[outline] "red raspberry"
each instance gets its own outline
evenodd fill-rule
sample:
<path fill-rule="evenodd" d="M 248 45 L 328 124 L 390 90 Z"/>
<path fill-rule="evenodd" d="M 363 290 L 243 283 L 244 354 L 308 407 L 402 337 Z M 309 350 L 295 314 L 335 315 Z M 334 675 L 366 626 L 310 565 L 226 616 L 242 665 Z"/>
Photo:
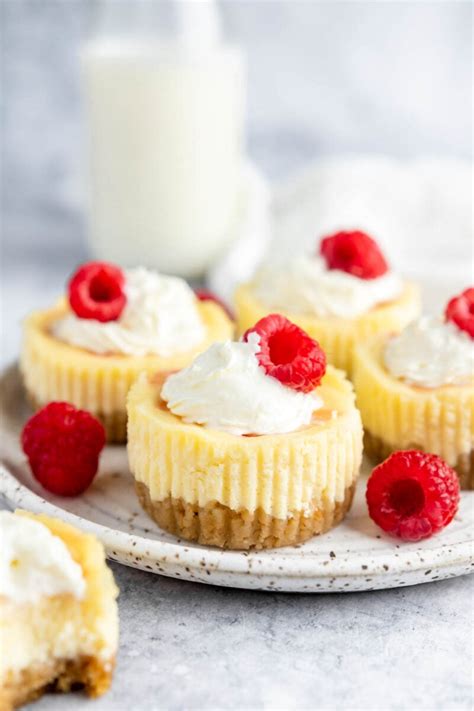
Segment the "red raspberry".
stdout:
<path fill-rule="evenodd" d="M 223 309 L 227 315 L 231 320 L 235 320 L 232 312 L 224 302 L 216 295 L 212 291 L 202 288 L 204 289 L 196 289 L 195 292 L 197 298 L 201 301 L 212 301 L 219 305 Z"/>
<path fill-rule="evenodd" d="M 258 321 L 253 328 L 246 331 L 242 340 L 247 341 L 250 333 L 258 333 L 260 337 L 260 350 L 257 355 L 260 364 L 267 374 L 275 378 L 285 385 L 298 391 L 306 393 L 311 391 L 319 385 L 326 369 L 326 357 L 324 352 L 316 341 L 311 338 L 306 332 L 283 316 L 279 314 L 271 314 Z"/>
<path fill-rule="evenodd" d="M 471 338 L 474 338 L 474 287 L 466 289 L 459 295 L 451 299 L 448 303 L 445 312 L 446 320 L 453 322 L 458 328 L 468 333 Z"/>
<path fill-rule="evenodd" d="M 68 287 L 69 302 L 72 309 L 77 316 L 83 319 L 92 319 L 102 322 L 117 320 L 120 316 L 126 304 L 126 297 L 124 289 L 125 279 L 123 271 L 114 265 L 103 262 L 90 262 L 79 267 L 70 280 Z"/>
<path fill-rule="evenodd" d="M 373 470 L 367 485 L 366 496 L 370 516 L 376 524 L 388 533 L 408 541 L 417 541 L 428 537 L 444 528 L 453 518 L 457 510 L 460 496 L 458 479 L 454 470 L 439 456 L 415 450 L 396 451 Z"/>
<path fill-rule="evenodd" d="M 377 243 L 365 233 L 360 231 L 342 231 L 322 239 L 320 245 L 320 252 L 326 262 L 328 269 L 338 269 L 362 279 L 374 279 L 383 275 L 388 271 L 388 265 Z"/>
<path fill-rule="evenodd" d="M 83 492 L 91 483 L 97 471 L 99 455 L 105 444 L 105 430 L 101 423 L 88 412 L 76 409 L 73 405 L 63 402 L 51 402 L 31 417 L 25 425 L 21 435 L 22 448 L 28 458 L 33 474 L 45 489 L 59 496 L 74 496 Z"/>

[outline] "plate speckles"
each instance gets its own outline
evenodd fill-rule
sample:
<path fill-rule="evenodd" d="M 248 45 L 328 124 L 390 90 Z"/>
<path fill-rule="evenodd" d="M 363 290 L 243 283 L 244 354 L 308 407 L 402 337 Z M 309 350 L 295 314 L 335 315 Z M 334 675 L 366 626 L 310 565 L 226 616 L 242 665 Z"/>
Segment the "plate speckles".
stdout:
<path fill-rule="evenodd" d="M 223 551 L 191 544 L 167 534 L 154 525 L 141 509 L 135 496 L 124 447 L 107 447 L 102 457 L 100 472 L 91 488 L 80 498 L 64 499 L 47 494 L 32 478 L 19 445 L 19 432 L 28 414 L 16 365 L 12 366 L 0 377 L 0 457 L 0 491 L 11 507 L 22 507 L 56 516 L 98 536 L 104 544 L 109 558 L 126 565 L 162 575 L 209 584 L 273 591 L 314 592 L 344 592 L 406 586 L 466 574 L 473 569 L 474 509 L 474 492 L 463 492 L 460 510 L 454 521 L 439 535 L 420 543 L 402 544 L 382 534 L 368 518 L 364 498 L 365 485 L 364 478 L 360 481 L 352 510 L 344 522 L 328 533 L 297 547 L 255 552 Z"/>

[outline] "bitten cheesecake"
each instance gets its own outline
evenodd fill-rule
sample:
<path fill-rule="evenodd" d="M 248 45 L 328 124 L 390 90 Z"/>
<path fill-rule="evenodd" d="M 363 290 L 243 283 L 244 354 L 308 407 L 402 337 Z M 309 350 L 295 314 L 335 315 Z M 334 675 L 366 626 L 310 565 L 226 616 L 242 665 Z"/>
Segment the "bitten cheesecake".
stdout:
<path fill-rule="evenodd" d="M 124 271 L 110 264 L 94 262 L 82 266 L 73 276 L 68 285 L 68 297 L 52 308 L 32 313 L 26 320 L 21 358 L 21 370 L 27 393 L 36 409 L 52 401 L 65 401 L 94 415 L 104 424 L 108 441 L 123 442 L 126 438 L 126 394 L 140 372 L 165 373 L 185 367 L 199 353 L 215 341 L 231 337 L 234 326 L 223 309 L 213 301 L 200 301 L 182 279 L 166 276 L 141 268 Z"/>
<path fill-rule="evenodd" d="M 15 513 L 0 512 L 0 677 L 0 710 L 7 711 L 35 699 L 50 689 L 66 692 L 78 685 L 83 686 L 89 696 L 100 696 L 110 687 L 118 642 L 117 590 L 111 572 L 105 563 L 103 548 L 97 540 L 58 520 L 21 511 Z"/>
<path fill-rule="evenodd" d="M 398 335 L 384 336 L 357 345 L 355 356 L 354 383 L 365 430 L 365 448 L 368 455 L 380 462 L 393 451 L 404 449 L 420 449 L 440 456 L 457 471 L 462 488 L 474 489 L 474 289 L 470 289 L 451 301 L 444 318 L 425 316 L 412 323 Z M 456 319 L 458 313 L 465 317 Z"/>
<path fill-rule="evenodd" d="M 363 232 L 351 232 L 341 232 L 321 240 L 319 254 L 297 254 L 285 260 L 275 259 L 261 266 L 251 281 L 237 288 L 235 300 L 238 334 L 242 333 L 254 323 L 269 313 L 276 311 L 285 315 L 318 341 L 327 354 L 328 362 L 352 375 L 354 344 L 379 334 L 399 331 L 420 313 L 420 297 L 418 287 L 403 280 L 391 270 L 375 241 Z"/>
<path fill-rule="evenodd" d="M 360 466 L 362 449 L 362 428 L 351 385 L 340 371 L 325 366 L 324 352 L 302 330 L 281 316 L 272 315 L 264 319 L 246 334 L 243 341 L 218 343 L 199 356 L 192 365 L 167 379 L 163 385 L 144 375 L 130 391 L 128 401 L 129 430 L 128 443 L 129 460 L 141 504 L 160 527 L 183 538 L 204 544 L 236 549 L 265 548 L 295 544 L 328 530 L 342 519 L 350 507 Z"/>

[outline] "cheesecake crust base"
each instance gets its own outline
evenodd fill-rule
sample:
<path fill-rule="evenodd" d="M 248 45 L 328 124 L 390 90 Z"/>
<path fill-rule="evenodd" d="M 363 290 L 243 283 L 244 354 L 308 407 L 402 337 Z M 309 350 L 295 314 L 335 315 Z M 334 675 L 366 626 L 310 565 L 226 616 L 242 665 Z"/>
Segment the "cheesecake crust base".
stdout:
<path fill-rule="evenodd" d="M 93 698 L 103 695 L 110 687 L 116 659 L 112 659 L 105 663 L 93 657 L 81 657 L 75 660 L 55 660 L 50 663 L 38 665 L 7 676 L 0 689 L 0 711 L 8 711 L 35 700 L 48 692 L 68 692 L 82 687 L 88 696 Z"/>
<path fill-rule="evenodd" d="M 97 418 L 103 424 L 106 434 L 106 439 L 108 443 L 122 444 L 127 441 L 127 415 L 126 410 L 109 413 L 97 412 L 93 410 L 89 409 L 90 414 Z M 39 410 L 48 403 L 41 403 L 31 392 L 27 390 L 27 399 L 34 411 Z"/>
<path fill-rule="evenodd" d="M 356 479 L 346 490 L 344 500 L 327 504 L 324 509 L 316 508 L 311 514 L 306 516 L 299 512 L 289 519 L 275 518 L 261 509 L 251 512 L 244 510 L 237 511 L 217 502 L 211 502 L 202 507 L 197 504 L 190 504 L 181 499 L 175 499 L 170 496 L 162 501 L 152 501 L 147 485 L 135 481 L 136 492 L 142 506 L 149 516 L 163 529 L 181 538 L 202 544 L 227 549 L 243 550 L 281 547 L 298 544 L 318 534 L 326 532 L 342 520 L 350 508 L 354 494 Z"/>
<path fill-rule="evenodd" d="M 391 445 L 379 437 L 374 435 L 367 430 L 364 431 L 364 451 L 372 461 L 379 463 L 385 459 L 394 452 L 399 450 L 416 449 L 424 451 L 424 447 L 416 443 L 411 443 L 407 446 L 399 447 Z M 466 490 L 474 490 L 474 448 L 470 453 L 462 454 L 458 457 L 456 464 L 453 467 L 458 475 L 461 489 Z"/>

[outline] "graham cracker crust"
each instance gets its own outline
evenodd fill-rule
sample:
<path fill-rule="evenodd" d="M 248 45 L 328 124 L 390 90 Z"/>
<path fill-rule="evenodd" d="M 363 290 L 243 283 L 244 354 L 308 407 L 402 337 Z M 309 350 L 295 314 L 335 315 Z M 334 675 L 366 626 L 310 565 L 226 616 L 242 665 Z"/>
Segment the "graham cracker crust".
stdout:
<path fill-rule="evenodd" d="M 102 423 L 105 429 L 107 442 L 117 444 L 121 444 L 127 442 L 127 415 L 126 410 L 121 411 L 117 411 L 113 413 L 105 413 L 87 410 Z M 40 403 L 36 397 L 29 391 L 27 391 L 27 398 L 32 408 L 36 411 L 43 407 L 48 403 Z"/>
<path fill-rule="evenodd" d="M 62 692 L 66 693 L 72 690 L 83 688 L 88 696 L 93 698 L 103 695 L 110 687 L 115 663 L 115 658 L 104 664 L 96 658 L 88 657 L 82 657 L 76 660 L 58 660 L 23 670 L 6 678 L 0 690 L 0 711 L 8 711 L 35 700 L 48 692 Z"/>
<path fill-rule="evenodd" d="M 395 447 L 389 444 L 379 437 L 365 430 L 364 435 L 364 452 L 373 460 L 377 463 L 382 461 L 395 451 L 402 449 L 416 449 L 424 451 L 424 447 L 416 443 L 411 443 L 403 447 Z M 459 456 L 454 468 L 458 475 L 461 489 L 470 490 L 474 490 L 474 449 L 468 454 L 463 454 Z"/>
<path fill-rule="evenodd" d="M 241 550 L 271 548 L 298 544 L 318 534 L 324 533 L 341 521 L 351 506 L 355 488 L 355 480 L 352 485 L 346 489 L 344 501 L 329 505 L 324 509 L 315 509 L 308 517 L 298 512 L 290 519 L 281 519 L 273 517 L 259 508 L 253 513 L 246 510 L 235 511 L 217 502 L 211 502 L 202 507 L 197 504 L 189 504 L 182 500 L 169 497 L 161 501 L 153 501 L 150 497 L 148 486 L 140 482 L 135 482 L 136 492 L 142 506 L 151 518 L 163 529 L 181 538 L 202 544 L 216 546 L 220 548 Z"/>

